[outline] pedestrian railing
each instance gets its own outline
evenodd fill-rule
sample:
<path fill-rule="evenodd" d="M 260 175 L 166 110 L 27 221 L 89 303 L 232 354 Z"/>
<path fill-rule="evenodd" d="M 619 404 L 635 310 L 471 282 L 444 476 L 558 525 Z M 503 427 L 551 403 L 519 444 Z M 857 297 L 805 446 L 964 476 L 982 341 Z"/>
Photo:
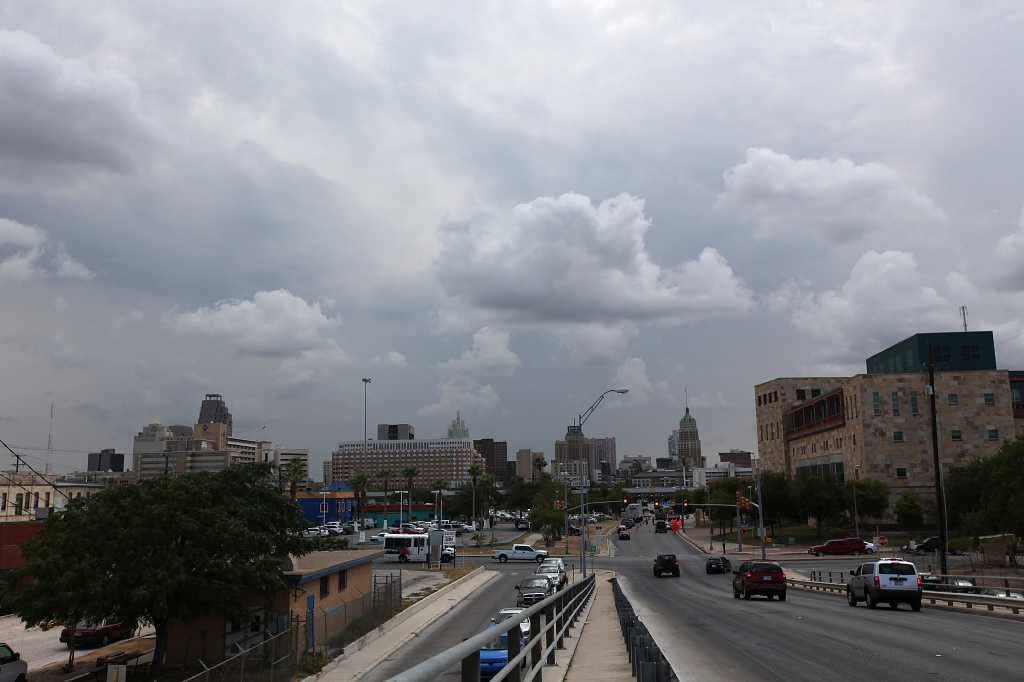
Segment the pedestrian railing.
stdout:
<path fill-rule="evenodd" d="M 616 580 L 612 580 L 615 604 L 634 677 L 640 682 L 676 682 L 678 678 L 645 625 L 637 617 L 633 608 Z"/>
<path fill-rule="evenodd" d="M 1024 606 L 1024 599 L 1013 598 L 956 592 L 947 592 L 932 590 L 922 590 L 922 603 L 936 605 L 944 605 L 952 607 L 958 604 L 962 605 L 969 609 L 982 606 L 986 611 L 994 611 L 998 609 L 1008 610 L 1015 615 L 1019 615 Z M 787 578 L 787 584 L 792 586 L 814 591 L 828 592 L 846 595 L 846 583 L 839 583 Z"/>
<path fill-rule="evenodd" d="M 591 576 L 574 583 L 516 615 L 498 623 L 392 678 L 390 682 L 418 682 L 435 680 L 455 667 L 460 666 L 462 682 L 480 682 L 480 650 L 502 635 L 511 632 L 518 633 L 521 621 L 529 619 L 531 638 L 525 642 L 516 636 L 508 636 L 507 663 L 491 681 L 529 682 L 542 679 L 544 665 L 555 665 L 555 651 L 564 648 L 564 641 L 569 629 L 575 625 L 582 609 L 593 596 L 596 587 L 595 576 Z"/>

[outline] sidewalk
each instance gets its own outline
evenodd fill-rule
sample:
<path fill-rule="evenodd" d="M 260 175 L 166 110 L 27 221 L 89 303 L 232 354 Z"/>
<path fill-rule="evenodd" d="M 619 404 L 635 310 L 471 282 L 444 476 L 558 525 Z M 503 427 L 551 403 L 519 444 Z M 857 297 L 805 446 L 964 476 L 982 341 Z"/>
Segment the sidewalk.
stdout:
<path fill-rule="evenodd" d="M 418 609 L 414 605 L 408 608 L 415 611 L 392 628 L 381 632 L 356 651 L 350 645 L 349 652 L 332 661 L 316 677 L 321 682 L 346 682 L 359 679 L 435 620 L 449 611 L 499 575 L 497 571 L 485 571 L 467 578 L 444 593 L 440 593 L 429 603 Z M 402 618 L 401 612 L 395 618 Z"/>
<path fill-rule="evenodd" d="M 723 554 L 723 544 L 721 540 L 715 540 L 713 549 L 709 549 L 709 529 L 705 527 L 686 527 L 685 532 L 678 533 L 679 537 L 687 541 L 702 552 L 717 555 Z M 760 545 L 744 543 L 742 553 L 737 543 L 726 541 L 724 553 L 730 556 L 760 558 Z M 806 551 L 803 547 L 768 546 L 765 553 L 770 557 L 785 557 L 806 556 Z"/>
<path fill-rule="evenodd" d="M 595 598 L 582 629 L 579 642 L 570 664 L 565 678 L 566 682 L 598 682 L 604 680 L 615 681 L 632 680 L 632 672 L 619 623 L 614 601 L 613 591 L 609 581 L 610 575 L 599 575 Z"/>

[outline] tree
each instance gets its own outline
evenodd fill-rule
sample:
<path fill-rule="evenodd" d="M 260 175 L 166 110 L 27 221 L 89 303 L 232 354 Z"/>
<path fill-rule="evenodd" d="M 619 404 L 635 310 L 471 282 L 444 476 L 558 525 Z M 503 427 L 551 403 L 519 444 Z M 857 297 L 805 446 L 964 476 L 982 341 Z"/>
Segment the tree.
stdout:
<path fill-rule="evenodd" d="M 482 471 L 481 467 L 475 464 L 468 467 L 468 473 L 471 478 L 473 497 L 473 503 L 472 520 L 474 527 L 476 524 L 476 500 L 477 480 Z"/>
<path fill-rule="evenodd" d="M 889 504 L 889 490 L 887 485 L 881 481 L 870 479 L 848 482 L 851 499 L 854 490 L 856 490 L 857 500 L 856 506 L 858 514 L 862 517 L 881 517 L 886 514 Z"/>
<path fill-rule="evenodd" d="M 764 507 L 764 522 L 771 530 L 771 535 L 775 536 L 775 526 L 784 524 L 799 517 L 799 511 L 795 487 L 792 482 L 782 473 L 764 472 L 761 477 L 762 493 L 762 499 Z"/>
<path fill-rule="evenodd" d="M 349 478 L 348 484 L 352 487 L 354 496 L 355 508 L 354 518 L 361 520 L 363 510 L 365 503 L 369 478 L 363 474 L 357 474 Z"/>
<path fill-rule="evenodd" d="M 390 490 L 389 486 L 392 475 L 392 471 L 389 469 L 381 469 L 377 475 L 380 480 L 382 480 L 384 497 L 385 511 L 390 500 L 389 496 Z"/>
<path fill-rule="evenodd" d="M 836 479 L 828 476 L 821 477 L 807 474 L 797 477 L 797 489 L 800 512 L 817 520 L 817 537 L 822 538 L 826 526 L 837 523 L 842 515 L 849 507 L 846 498 L 846 487 Z"/>
<path fill-rule="evenodd" d="M 295 502 L 297 495 L 297 483 L 306 481 L 306 465 L 299 460 L 292 459 L 283 467 L 282 472 L 285 479 L 289 483 L 290 499 Z"/>
<path fill-rule="evenodd" d="M 135 485 L 111 487 L 88 498 L 71 500 L 63 513 L 51 515 L 39 535 L 24 544 L 25 567 L 17 572 L 19 588 L 12 597 L 12 608 L 30 626 L 52 621 L 68 623 L 109 619 L 129 624 L 152 623 L 156 636 L 152 673 L 160 672 L 168 645 L 168 623 L 221 612 L 228 617 L 240 615 L 249 607 L 245 600 L 252 594 L 265 595 L 267 602 L 287 585 L 281 569 L 283 557 L 305 552 L 300 532 L 306 526 L 299 508 L 281 494 L 269 465 L 236 466 L 217 473 L 200 473 L 162 477 Z"/>
<path fill-rule="evenodd" d="M 533 467 L 531 473 L 531 480 L 535 481 L 537 477 L 535 474 L 541 474 L 546 466 L 547 466 L 547 462 L 543 456 L 537 456 L 533 461 Z"/>
<path fill-rule="evenodd" d="M 915 530 L 920 528 L 923 524 L 923 515 L 921 506 L 917 498 L 910 494 L 905 492 L 901 496 L 894 505 L 894 511 L 897 517 L 897 520 L 901 528 L 908 530 Z"/>

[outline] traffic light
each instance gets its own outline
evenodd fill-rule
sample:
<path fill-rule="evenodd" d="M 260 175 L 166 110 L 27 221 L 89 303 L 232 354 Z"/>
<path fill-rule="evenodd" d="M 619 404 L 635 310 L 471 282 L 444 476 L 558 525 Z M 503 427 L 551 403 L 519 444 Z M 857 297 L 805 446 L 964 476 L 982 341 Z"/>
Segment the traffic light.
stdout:
<path fill-rule="evenodd" d="M 656 500 L 655 503 L 655 507 L 657 508 L 661 506 L 661 504 L 659 500 Z"/>
<path fill-rule="evenodd" d="M 689 500 L 684 498 L 683 503 L 683 508 L 684 514 L 689 512 Z"/>

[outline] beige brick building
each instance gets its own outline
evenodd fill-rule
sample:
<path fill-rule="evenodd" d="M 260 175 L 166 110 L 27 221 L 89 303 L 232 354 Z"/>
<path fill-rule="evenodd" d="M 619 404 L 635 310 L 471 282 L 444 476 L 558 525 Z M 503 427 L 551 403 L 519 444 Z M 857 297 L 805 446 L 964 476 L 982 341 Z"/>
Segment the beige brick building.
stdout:
<path fill-rule="evenodd" d="M 887 483 L 894 499 L 906 491 L 919 495 L 926 506 L 932 503 L 934 476 L 927 372 L 894 373 L 871 373 L 845 377 L 780 378 L 755 385 L 755 403 L 759 453 L 766 471 L 783 472 L 792 477 L 805 472 L 850 480 L 857 476 Z M 1024 435 L 1024 409 L 1011 390 L 1011 378 L 1020 374 L 996 369 L 957 369 L 952 361 L 949 368 L 935 373 L 938 444 L 942 466 L 958 466 L 995 453 L 1005 441 Z M 958 335 L 933 335 L 945 338 Z"/>

